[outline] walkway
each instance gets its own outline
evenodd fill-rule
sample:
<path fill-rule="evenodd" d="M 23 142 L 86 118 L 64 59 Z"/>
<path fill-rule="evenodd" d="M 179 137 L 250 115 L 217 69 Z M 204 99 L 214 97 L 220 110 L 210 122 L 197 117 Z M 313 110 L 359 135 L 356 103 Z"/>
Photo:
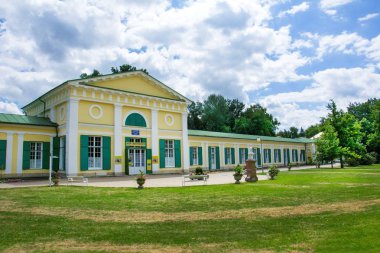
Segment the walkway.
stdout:
<path fill-rule="evenodd" d="M 124 176 L 122 177 L 105 177 L 89 178 L 88 186 L 101 187 L 130 187 L 132 188 L 137 187 L 136 176 Z M 183 175 L 173 174 L 175 175 L 146 175 L 147 179 L 144 187 L 182 187 Z M 220 172 L 215 172 L 209 173 L 210 177 L 206 185 L 211 185 L 230 184 L 234 183 L 233 172 L 231 171 L 222 171 Z M 48 179 L 40 180 L 26 179 L 17 182 L 5 183 L 0 183 L 0 189 L 5 188 L 33 187 L 38 186 L 48 186 L 49 184 Z M 203 185 L 203 181 L 194 181 L 190 182 L 186 182 L 186 186 L 190 186 Z M 306 169 L 315 168 L 315 166 L 301 166 L 292 168 L 292 170 L 299 170 Z M 259 180 L 266 180 L 268 179 L 266 175 L 258 175 Z M 66 185 L 67 181 L 66 179 L 62 179 L 60 183 L 62 185 Z M 86 185 L 82 183 L 74 183 L 73 185 L 82 186 Z M 281 168 L 280 171 L 286 171 L 288 168 Z M 256 173 L 261 174 L 261 169 L 258 169 Z M 268 171 L 265 168 L 264 172 Z"/>

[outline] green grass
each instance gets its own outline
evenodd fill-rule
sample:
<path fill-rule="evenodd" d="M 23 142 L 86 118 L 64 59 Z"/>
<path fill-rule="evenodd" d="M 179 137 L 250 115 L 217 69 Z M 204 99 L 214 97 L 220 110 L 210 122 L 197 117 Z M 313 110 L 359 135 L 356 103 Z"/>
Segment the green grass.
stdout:
<path fill-rule="evenodd" d="M 123 246 L 136 246 L 135 251 L 154 250 L 178 252 L 182 249 L 197 252 L 228 252 L 235 249 L 242 251 L 246 250 L 276 252 L 304 251 L 309 252 L 380 252 L 380 203 L 368 206 L 362 210 L 322 211 L 310 214 L 246 216 L 201 220 L 196 218 L 215 212 L 236 212 L 242 209 L 258 210 L 264 208 L 268 211 L 289 206 L 297 208 L 307 205 L 315 205 L 325 207 L 343 202 L 356 202 L 380 199 L 380 165 L 340 169 L 314 169 L 298 171 L 281 172 L 276 180 L 265 181 L 249 184 L 233 185 L 200 186 L 177 188 L 148 188 L 143 190 L 119 188 L 68 187 L 64 186 L 52 188 L 42 187 L 0 190 L 0 205 L 11 204 L 16 207 L 0 207 L 0 251 L 57 252 L 74 252 L 91 251 L 95 252 L 122 251 Z M 119 221 L 114 216 L 132 213 L 144 215 L 153 211 L 152 216 L 163 214 L 191 213 L 191 219 L 183 220 L 145 222 L 141 220 L 134 222 Z M 111 221 L 100 221 L 96 219 L 82 219 L 69 214 L 74 210 L 84 213 L 89 212 L 101 215 L 105 211 L 117 211 L 109 214 Z M 75 240 L 78 244 L 83 243 L 82 248 L 72 248 L 72 243 L 62 246 L 61 240 Z M 49 215 L 40 210 L 60 210 L 60 215 Z M 41 246 L 48 242 L 53 242 L 47 246 Z"/>

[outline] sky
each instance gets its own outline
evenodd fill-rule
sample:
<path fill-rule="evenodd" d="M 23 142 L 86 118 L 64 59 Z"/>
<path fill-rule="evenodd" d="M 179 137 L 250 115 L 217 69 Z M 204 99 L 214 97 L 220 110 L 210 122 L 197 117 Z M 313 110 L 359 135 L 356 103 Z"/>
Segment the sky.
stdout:
<path fill-rule="evenodd" d="M 332 98 L 342 110 L 352 102 L 362 102 L 380 95 L 380 0 L 312 0 L 308 1 L 288 0 L 188 0 L 131 0 L 125 1 L 59 0 L 0 0 L 0 113 L 22 113 L 20 108 L 64 81 L 78 78 L 81 73 L 97 69 L 103 74 L 111 73 L 110 68 L 126 64 L 147 69 L 152 76 L 194 101 L 203 101 L 209 94 L 220 94 L 230 99 L 237 98 L 248 105 L 259 103 L 263 106 L 281 122 L 279 129 L 286 129 L 293 126 L 306 128 L 316 123 L 327 114 L 326 105 Z"/>

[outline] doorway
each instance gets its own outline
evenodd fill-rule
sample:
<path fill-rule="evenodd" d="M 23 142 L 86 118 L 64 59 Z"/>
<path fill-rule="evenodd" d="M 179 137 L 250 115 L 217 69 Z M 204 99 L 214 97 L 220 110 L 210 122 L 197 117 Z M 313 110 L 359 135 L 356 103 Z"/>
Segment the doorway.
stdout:
<path fill-rule="evenodd" d="M 146 150 L 144 149 L 138 149 L 132 148 L 128 150 L 129 169 L 129 175 L 135 175 L 140 173 L 140 170 L 145 173 L 146 173 Z"/>

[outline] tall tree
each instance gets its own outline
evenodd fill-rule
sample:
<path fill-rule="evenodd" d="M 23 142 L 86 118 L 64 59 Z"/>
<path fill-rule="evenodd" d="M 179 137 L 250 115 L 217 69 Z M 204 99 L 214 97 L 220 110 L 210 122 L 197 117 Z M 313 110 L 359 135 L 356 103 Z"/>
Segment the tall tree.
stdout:
<path fill-rule="evenodd" d="M 228 106 L 224 96 L 212 94 L 204 101 L 203 105 L 203 109 L 202 120 L 206 130 L 210 131 L 231 132 L 231 130 L 228 125 L 228 121 L 227 117 L 228 113 Z"/>
<path fill-rule="evenodd" d="M 83 73 L 80 75 L 80 78 L 83 79 L 95 77 L 101 76 L 102 74 L 97 70 L 95 68 L 91 74 Z"/>
<path fill-rule="evenodd" d="M 331 167 L 333 168 L 333 164 L 335 159 L 339 157 L 342 152 L 342 150 L 339 144 L 339 140 L 335 131 L 334 127 L 328 124 L 327 124 L 321 137 L 316 140 L 316 149 L 317 153 L 316 157 L 318 162 L 326 161 L 331 163 Z"/>
<path fill-rule="evenodd" d="M 233 100 L 227 99 L 226 101 L 228 109 L 228 114 L 227 123 L 229 127 L 232 131 L 235 131 L 235 119 L 239 118 L 241 117 L 245 106 L 243 102 L 241 102 L 237 99 L 231 99 Z"/>
<path fill-rule="evenodd" d="M 320 124 L 314 124 L 316 125 L 312 125 L 308 127 L 305 131 L 305 136 L 306 138 L 310 138 L 316 135 L 322 131 L 321 126 Z"/>
<path fill-rule="evenodd" d="M 200 130 L 204 130 L 204 125 L 202 119 L 203 108 L 203 104 L 200 102 L 193 103 L 195 102 L 193 102 L 189 105 L 188 110 L 189 108 L 188 121 L 188 127 L 189 129 Z"/>
<path fill-rule="evenodd" d="M 264 135 L 271 136 L 275 136 L 275 132 L 280 123 L 272 115 L 267 112 L 266 108 L 265 108 L 258 104 L 254 104 L 256 105 L 252 105 L 248 108 L 242 113 L 242 117 L 238 118 L 235 123 L 235 128 L 236 132 L 246 134 Z"/>

